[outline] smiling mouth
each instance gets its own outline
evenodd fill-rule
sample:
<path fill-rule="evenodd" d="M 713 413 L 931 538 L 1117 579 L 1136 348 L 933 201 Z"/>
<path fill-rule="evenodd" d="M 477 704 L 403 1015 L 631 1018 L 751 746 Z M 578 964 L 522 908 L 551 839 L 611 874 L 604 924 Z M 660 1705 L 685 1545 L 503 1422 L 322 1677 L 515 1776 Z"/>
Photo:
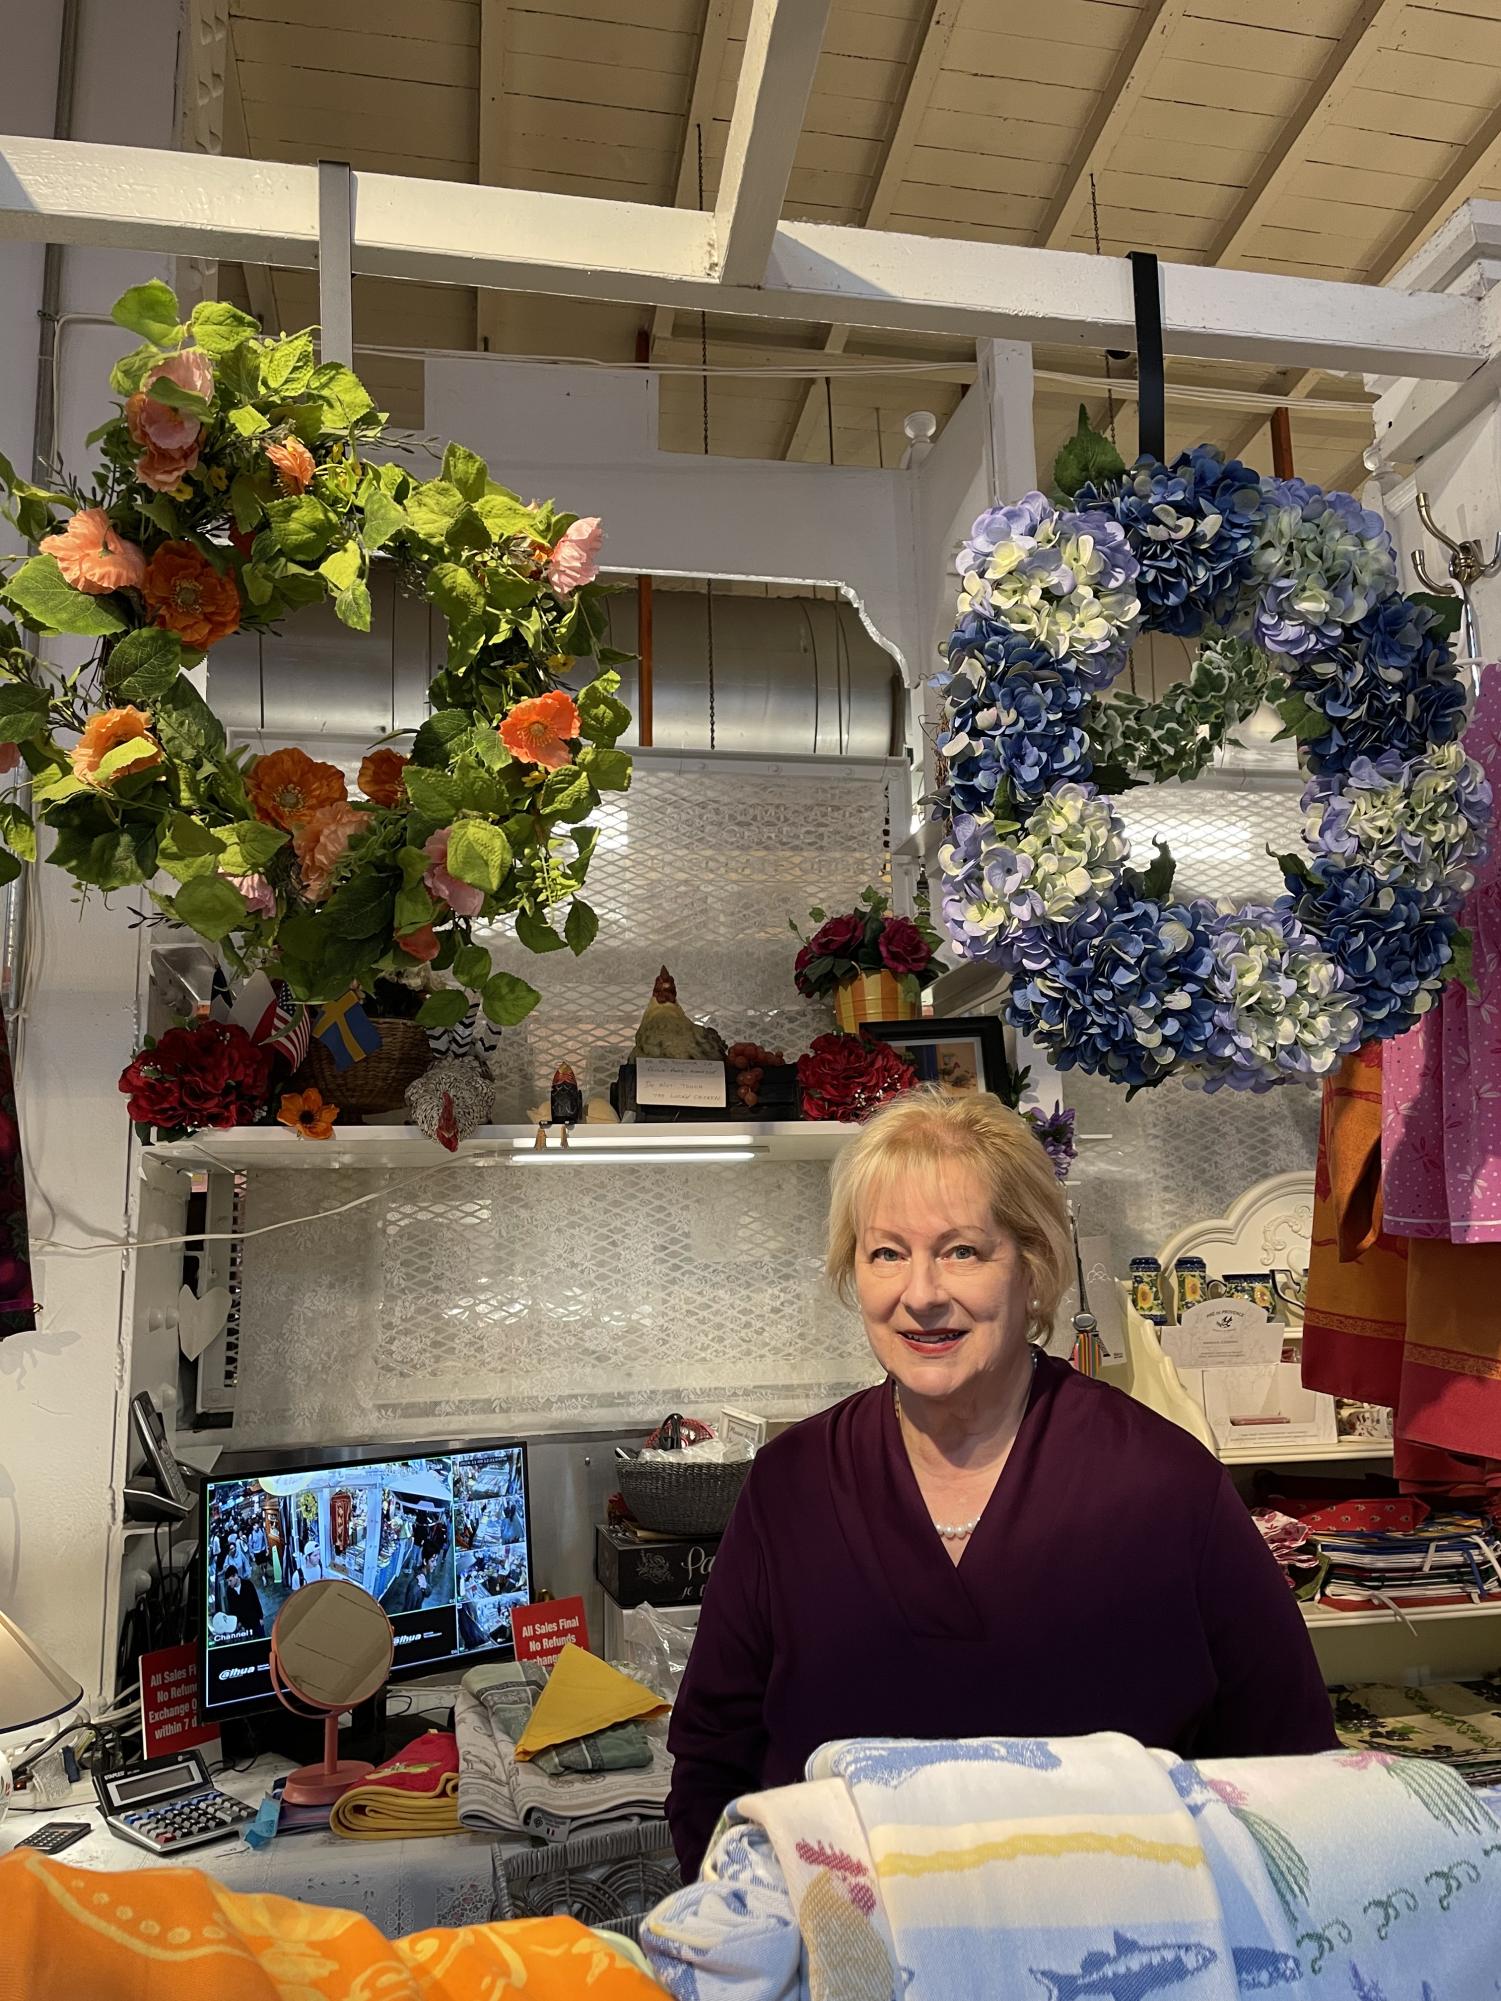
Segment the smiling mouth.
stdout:
<path fill-rule="evenodd" d="M 913 1347 L 934 1349 L 953 1346 L 963 1338 L 969 1330 L 947 1328 L 931 1330 L 898 1330 L 902 1339 Z"/>

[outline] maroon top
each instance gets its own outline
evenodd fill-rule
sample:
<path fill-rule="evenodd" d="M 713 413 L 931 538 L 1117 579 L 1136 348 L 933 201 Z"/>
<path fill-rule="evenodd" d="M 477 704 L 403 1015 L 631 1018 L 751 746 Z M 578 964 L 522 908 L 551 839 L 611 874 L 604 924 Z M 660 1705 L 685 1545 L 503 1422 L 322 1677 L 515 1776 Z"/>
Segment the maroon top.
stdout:
<path fill-rule="evenodd" d="M 758 1454 L 714 1564 L 669 1734 L 676 1769 L 667 1813 L 686 1878 L 696 1874 L 720 1812 L 739 1793 L 799 1781 L 810 1753 L 831 1738 L 1067 1735 L 1113 1730 L 1180 1754 L 1226 1756 L 1317 1752 L 1336 1746 L 1329 1702 L 1298 1605 L 1222 1466 L 1192 1436 L 1117 1390 L 1043 1355 L 1014 1447 L 960 1564 L 954 1567 L 928 1516 L 900 1435 L 889 1385 L 865 1391 L 787 1431 Z"/>

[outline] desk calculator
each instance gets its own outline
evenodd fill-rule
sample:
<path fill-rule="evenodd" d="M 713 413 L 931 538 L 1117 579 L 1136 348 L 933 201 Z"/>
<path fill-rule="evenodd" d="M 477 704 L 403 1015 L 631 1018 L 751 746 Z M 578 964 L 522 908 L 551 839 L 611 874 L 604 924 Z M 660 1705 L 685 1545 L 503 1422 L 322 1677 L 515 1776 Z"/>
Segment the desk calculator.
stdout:
<path fill-rule="evenodd" d="M 96 1775 L 95 1783 L 105 1823 L 119 1836 L 159 1855 L 175 1855 L 193 1847 L 233 1837 L 253 1817 L 256 1809 L 214 1787 L 202 1758 L 193 1750 L 155 1761 L 132 1772 Z"/>

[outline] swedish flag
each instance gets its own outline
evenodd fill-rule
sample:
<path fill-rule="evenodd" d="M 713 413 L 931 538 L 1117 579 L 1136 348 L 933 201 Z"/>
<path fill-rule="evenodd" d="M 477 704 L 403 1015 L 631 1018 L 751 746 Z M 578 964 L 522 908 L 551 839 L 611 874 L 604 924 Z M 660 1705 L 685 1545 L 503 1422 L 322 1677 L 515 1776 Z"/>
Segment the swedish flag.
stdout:
<path fill-rule="evenodd" d="M 337 1070 L 342 1071 L 361 1061 L 381 1046 L 381 1035 L 363 1008 L 355 992 L 353 988 L 338 1000 L 322 1009 L 314 1024 L 313 1034 L 328 1049 Z"/>

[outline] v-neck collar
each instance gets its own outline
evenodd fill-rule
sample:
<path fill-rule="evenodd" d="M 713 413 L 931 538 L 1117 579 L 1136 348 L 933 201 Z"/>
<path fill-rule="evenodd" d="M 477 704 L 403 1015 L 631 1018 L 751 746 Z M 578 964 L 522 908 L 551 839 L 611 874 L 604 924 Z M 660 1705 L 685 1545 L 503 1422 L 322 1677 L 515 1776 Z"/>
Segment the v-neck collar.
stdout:
<path fill-rule="evenodd" d="M 916 1636 L 979 1640 L 986 1636 L 986 1609 L 994 1605 L 993 1580 L 1017 1491 L 1025 1491 L 1043 1424 L 1043 1408 L 1056 1386 L 1061 1365 L 1040 1354 L 1015 1441 L 960 1564 L 952 1563 L 930 1519 L 900 1432 L 889 1381 L 851 1400 L 830 1432 L 830 1478 L 836 1516 L 850 1555 L 873 1587 L 890 1598 L 896 1615 Z"/>

